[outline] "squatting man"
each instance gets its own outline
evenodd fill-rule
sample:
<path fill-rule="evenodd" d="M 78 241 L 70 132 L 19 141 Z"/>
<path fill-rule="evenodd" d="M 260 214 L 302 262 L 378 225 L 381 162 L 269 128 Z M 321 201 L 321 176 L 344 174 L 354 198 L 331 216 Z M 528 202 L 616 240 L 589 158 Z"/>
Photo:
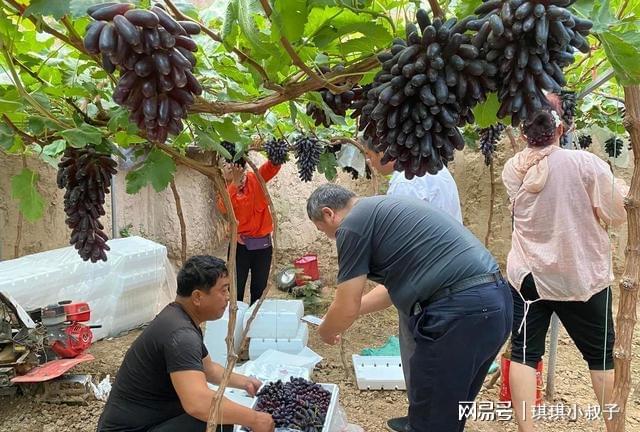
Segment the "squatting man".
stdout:
<path fill-rule="evenodd" d="M 212 361 L 204 344 L 200 326 L 203 322 L 218 319 L 222 316 L 228 304 L 230 279 L 224 261 L 211 256 L 194 256 L 185 262 L 177 277 L 177 296 L 174 302 L 164 308 L 134 342 L 126 354 L 98 424 L 98 432 L 204 432 L 211 405 L 217 393 L 208 387 L 207 383 L 219 384 L 225 369 Z M 255 411 L 223 398 L 218 424 L 218 431 L 231 432 L 234 424 L 250 427 L 254 432 L 274 432 L 274 422 L 270 414 Z M 241 389 L 254 396 L 262 384 L 258 379 L 233 373 L 228 386 Z"/>

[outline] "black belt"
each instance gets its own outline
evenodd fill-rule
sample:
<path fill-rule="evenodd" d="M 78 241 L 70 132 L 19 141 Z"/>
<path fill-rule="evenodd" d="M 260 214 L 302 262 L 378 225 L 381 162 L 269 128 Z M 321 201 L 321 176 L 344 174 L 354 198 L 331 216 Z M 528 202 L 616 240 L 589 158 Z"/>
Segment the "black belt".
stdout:
<path fill-rule="evenodd" d="M 420 301 L 415 303 L 411 310 L 411 315 L 415 315 L 421 312 L 427 305 L 452 295 L 483 284 L 498 282 L 503 280 L 501 273 L 499 272 L 483 274 L 464 279 L 452 285 L 441 289 L 435 293 L 425 301 Z"/>

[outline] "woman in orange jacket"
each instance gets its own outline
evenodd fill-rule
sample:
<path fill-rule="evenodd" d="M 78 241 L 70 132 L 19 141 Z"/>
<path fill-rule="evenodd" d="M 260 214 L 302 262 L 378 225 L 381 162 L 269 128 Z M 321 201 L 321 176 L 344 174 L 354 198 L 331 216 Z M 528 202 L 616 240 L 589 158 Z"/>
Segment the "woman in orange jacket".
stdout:
<path fill-rule="evenodd" d="M 251 271 L 250 296 L 250 304 L 256 302 L 261 296 L 267 284 L 272 257 L 271 234 L 273 230 L 273 222 L 267 200 L 255 173 L 246 169 L 246 161 L 242 158 L 235 162 L 229 160 L 225 161 L 222 167 L 237 223 L 236 275 L 237 279 L 237 301 L 243 301 L 246 282 Z M 268 183 L 279 171 L 282 165 L 276 165 L 269 161 L 265 161 L 258 170 L 263 179 Z M 219 196 L 217 204 L 222 213 L 226 213 L 225 205 Z"/>

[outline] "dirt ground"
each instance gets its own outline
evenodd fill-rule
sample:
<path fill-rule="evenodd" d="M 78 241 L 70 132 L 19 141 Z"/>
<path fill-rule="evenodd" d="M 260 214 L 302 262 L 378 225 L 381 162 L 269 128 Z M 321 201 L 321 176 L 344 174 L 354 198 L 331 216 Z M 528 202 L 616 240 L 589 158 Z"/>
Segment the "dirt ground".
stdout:
<path fill-rule="evenodd" d="M 314 373 L 314 381 L 336 383 L 340 389 L 340 402 L 345 409 L 350 422 L 360 425 L 368 432 L 383 431 L 385 419 L 405 413 L 407 408 L 406 395 L 404 391 L 359 391 L 352 378 L 346 378 L 341 359 L 339 347 L 331 347 L 323 344 L 313 331 L 309 343 L 310 347 L 324 357 Z M 103 402 L 91 400 L 86 407 L 43 403 L 24 397 L 0 399 L 0 432 L 26 431 L 31 432 L 95 432 L 97 421 L 103 407 Z M 556 378 L 556 399 L 548 405 L 561 403 L 585 408 L 595 403 L 586 366 L 565 331 L 561 328 Z M 350 355 L 364 348 L 382 345 L 397 327 L 397 317 L 392 309 L 375 315 L 360 319 L 345 337 L 345 356 L 349 364 L 350 377 L 353 377 Z M 97 342 L 89 351 L 97 358 L 92 362 L 79 365 L 74 371 L 80 373 L 90 373 L 98 380 L 109 374 L 114 377 L 128 347 L 139 334 L 141 330 L 135 330 L 121 337 Z M 541 432 L 591 431 L 605 431 L 603 421 L 590 421 L 580 417 L 575 423 L 568 420 L 539 422 L 537 430 Z M 478 421 L 469 421 L 466 430 L 473 432 L 516 432 L 517 428 L 514 421 Z M 640 431 L 640 392 L 631 394 L 628 405 L 627 431 Z M 636 331 L 632 369 L 635 373 L 632 386 L 637 386 L 640 381 L 640 336 Z M 483 389 L 477 400 L 491 402 L 498 401 L 499 382 L 493 389 Z M 283 293 L 272 293 L 278 297 Z"/>

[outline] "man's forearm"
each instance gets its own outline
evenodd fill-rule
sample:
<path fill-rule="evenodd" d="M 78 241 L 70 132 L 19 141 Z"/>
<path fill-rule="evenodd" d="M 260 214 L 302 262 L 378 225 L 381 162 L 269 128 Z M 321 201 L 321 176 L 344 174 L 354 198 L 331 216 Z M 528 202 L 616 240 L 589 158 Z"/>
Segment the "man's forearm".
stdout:
<path fill-rule="evenodd" d="M 221 415 L 218 416 L 218 424 L 235 424 L 250 427 L 254 425 L 256 417 L 256 412 L 253 410 L 244 406 L 234 402 L 225 397 L 223 397 L 221 408 Z M 190 415 L 204 422 L 208 421 L 210 410 L 216 396 L 216 392 L 211 390 L 208 398 L 202 398 L 201 402 L 192 412 L 188 412 Z"/>
<path fill-rule="evenodd" d="M 382 310 L 392 306 L 392 302 L 387 289 L 382 285 L 380 284 L 376 286 L 368 293 L 362 297 L 359 315 L 361 316 Z"/>
<path fill-rule="evenodd" d="M 212 362 L 210 367 L 207 369 L 206 374 L 207 381 L 212 384 L 218 385 L 221 383 L 222 379 L 225 369 L 221 365 Z M 229 380 L 227 386 L 234 388 L 243 389 L 246 381 L 246 377 L 242 375 L 236 373 L 232 373 Z"/>

